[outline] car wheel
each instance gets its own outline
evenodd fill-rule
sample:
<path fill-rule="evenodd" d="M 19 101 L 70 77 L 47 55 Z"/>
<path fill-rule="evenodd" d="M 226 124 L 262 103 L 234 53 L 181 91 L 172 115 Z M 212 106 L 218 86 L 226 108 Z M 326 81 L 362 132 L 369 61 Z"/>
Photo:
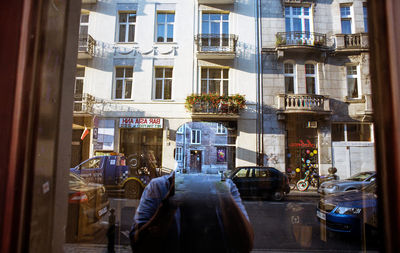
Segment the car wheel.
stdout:
<path fill-rule="evenodd" d="M 138 182 L 134 181 L 130 181 L 126 183 L 124 187 L 125 193 L 125 197 L 129 199 L 139 199 L 141 196 L 142 191 L 141 186 Z"/>
<path fill-rule="evenodd" d="M 284 198 L 285 194 L 284 195 L 283 191 L 277 191 L 272 194 L 272 199 L 276 201 L 280 201 Z"/>

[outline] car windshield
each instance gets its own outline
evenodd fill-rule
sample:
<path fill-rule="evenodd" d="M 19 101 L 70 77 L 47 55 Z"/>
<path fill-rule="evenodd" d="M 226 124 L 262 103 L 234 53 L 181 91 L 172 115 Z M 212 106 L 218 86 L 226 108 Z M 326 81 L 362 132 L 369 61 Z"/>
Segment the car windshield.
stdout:
<path fill-rule="evenodd" d="M 347 180 L 358 181 L 363 181 L 372 175 L 372 173 L 370 172 L 362 172 L 364 173 L 359 173 L 347 179 Z"/>

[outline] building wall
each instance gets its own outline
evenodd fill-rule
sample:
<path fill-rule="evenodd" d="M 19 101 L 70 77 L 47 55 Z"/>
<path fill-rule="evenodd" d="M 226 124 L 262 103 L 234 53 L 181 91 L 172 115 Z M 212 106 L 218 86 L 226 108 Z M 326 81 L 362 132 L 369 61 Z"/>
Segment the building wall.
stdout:
<path fill-rule="evenodd" d="M 93 109 L 97 119 L 108 119 L 115 120 L 114 151 L 119 153 L 120 131 L 118 123 L 120 117 L 155 117 L 164 119 L 163 146 L 163 162 L 162 166 L 171 168 L 175 166 L 173 154 L 175 146 L 175 131 L 183 124 L 192 120 L 191 115 L 184 106 L 186 96 L 200 91 L 200 78 L 199 71 L 202 66 L 229 66 L 229 94 L 244 94 L 247 101 L 247 107 L 241 112 L 237 132 L 243 132 L 255 124 L 256 77 L 255 18 L 255 7 L 253 1 L 239 1 L 233 4 L 213 5 L 198 5 L 196 0 L 162 0 L 155 2 L 137 0 L 125 1 L 111 0 L 109 1 L 99 1 L 95 4 L 87 4 L 82 6 L 82 12 L 90 13 L 88 33 L 97 41 L 92 59 L 79 59 L 77 63 L 85 67 L 84 92 L 93 95 L 96 99 Z M 231 60 L 198 60 L 196 54 L 195 36 L 199 31 L 201 24 L 201 10 L 230 11 L 229 19 L 230 33 L 239 36 L 235 58 Z M 172 100 L 154 100 L 154 66 L 173 66 Z M 134 66 L 133 79 L 132 100 L 114 100 L 115 78 L 115 66 Z M 174 43 L 157 43 L 155 38 L 157 10 L 170 10 L 175 12 L 174 33 Z M 118 27 L 118 11 L 136 10 L 137 15 L 136 21 L 135 43 L 117 43 Z M 245 139 L 238 136 L 236 144 L 238 148 L 242 146 L 254 153 L 256 137 L 252 128 Z M 255 164 L 255 155 L 237 158 L 237 165 Z M 92 144 L 91 155 L 96 151 Z M 240 149 L 236 154 L 241 154 Z"/>
<path fill-rule="evenodd" d="M 280 50 L 276 43 L 276 33 L 285 31 L 285 8 L 280 0 L 262 0 L 261 5 L 262 18 L 263 76 L 264 130 L 264 143 L 265 157 L 264 161 L 267 165 L 274 166 L 283 171 L 287 168 L 286 159 L 287 152 L 285 150 L 287 146 L 286 139 L 285 126 L 287 119 L 287 115 L 277 113 L 279 108 L 279 101 L 278 94 L 285 94 L 284 74 L 284 63 L 289 62 L 295 64 L 295 94 L 306 94 L 305 83 L 305 63 L 314 63 L 317 69 L 317 94 L 329 97 L 329 103 L 331 112 L 330 117 L 318 115 L 314 116 L 314 120 L 318 122 L 318 155 L 320 174 L 326 174 L 329 167 L 338 165 L 338 175 L 344 178 L 357 172 L 367 170 L 374 170 L 374 163 L 373 136 L 371 142 L 343 142 L 337 143 L 332 141 L 332 123 L 341 122 L 372 123 L 372 108 L 370 103 L 371 85 L 369 71 L 369 50 L 351 50 L 343 51 L 335 50 L 338 42 L 336 35 L 341 33 L 340 5 L 344 3 L 352 4 L 353 33 L 364 33 L 364 25 L 363 0 L 304 1 L 301 5 L 286 4 L 290 6 L 311 6 L 310 12 L 311 32 L 326 34 L 327 47 L 322 50 L 311 50 L 299 47 L 295 50 L 291 49 Z M 359 77 L 361 81 L 361 99 L 347 99 L 347 71 L 346 66 L 350 64 L 359 64 Z M 339 147 L 349 150 L 353 144 L 354 148 L 353 156 L 358 162 L 345 161 L 340 157 L 343 153 Z M 367 158 L 368 163 L 360 162 Z M 300 117 L 305 117 L 305 114 L 299 113 Z M 347 162 L 350 166 L 343 166 Z"/>

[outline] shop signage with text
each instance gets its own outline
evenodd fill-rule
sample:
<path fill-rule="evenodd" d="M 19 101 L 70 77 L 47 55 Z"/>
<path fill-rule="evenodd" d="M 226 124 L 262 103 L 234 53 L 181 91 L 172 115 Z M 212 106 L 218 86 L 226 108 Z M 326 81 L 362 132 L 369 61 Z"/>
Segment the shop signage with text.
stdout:
<path fill-rule="evenodd" d="M 163 128 L 163 119 L 159 118 L 120 118 L 119 128 Z"/>
<path fill-rule="evenodd" d="M 308 148 L 314 148 L 315 146 L 315 144 L 313 144 L 309 141 L 311 140 L 308 140 L 307 138 L 306 143 L 302 141 L 301 139 L 299 143 L 291 143 L 287 146 L 291 147 L 295 147 Z"/>

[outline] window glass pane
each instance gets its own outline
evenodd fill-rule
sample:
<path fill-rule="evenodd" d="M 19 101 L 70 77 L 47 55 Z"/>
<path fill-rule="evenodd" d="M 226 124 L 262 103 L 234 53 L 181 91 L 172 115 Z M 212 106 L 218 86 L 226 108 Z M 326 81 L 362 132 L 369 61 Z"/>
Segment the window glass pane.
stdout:
<path fill-rule="evenodd" d="M 305 21 L 304 25 L 305 27 L 304 26 L 304 31 L 309 32 L 310 30 L 310 24 L 309 19 L 304 19 L 304 23 Z"/>
<path fill-rule="evenodd" d="M 314 94 L 316 93 L 315 84 L 315 78 L 313 77 L 306 77 L 306 90 L 307 94 Z"/>
<path fill-rule="evenodd" d="M 303 31 L 302 27 L 301 20 L 300 18 L 293 18 L 293 31 Z"/>
<path fill-rule="evenodd" d="M 174 16 L 176 15 L 172 14 L 167 14 L 167 22 L 174 22 Z"/>
<path fill-rule="evenodd" d="M 126 31 L 126 27 L 127 26 L 123 25 L 118 26 L 120 27 L 119 32 L 119 42 L 125 42 Z"/>
<path fill-rule="evenodd" d="M 171 79 L 167 79 L 166 81 L 165 79 L 164 94 L 164 99 L 171 99 L 172 85 L 172 81 Z"/>
<path fill-rule="evenodd" d="M 223 26 L 222 29 L 222 33 L 225 34 L 229 34 L 229 23 L 225 22 L 221 25 Z"/>
<path fill-rule="evenodd" d="M 284 73 L 288 73 L 292 74 L 293 72 L 293 64 L 285 63 L 284 66 Z"/>
<path fill-rule="evenodd" d="M 89 21 L 89 15 L 87 14 L 81 14 L 81 17 L 80 22 L 83 23 L 88 23 Z"/>
<path fill-rule="evenodd" d="M 223 69 L 223 78 L 226 79 L 228 78 L 229 70 L 230 69 Z"/>
<path fill-rule="evenodd" d="M 128 14 L 128 22 L 136 22 L 136 14 L 135 13 L 132 13 Z"/>
<path fill-rule="evenodd" d="M 135 31 L 135 25 L 129 25 L 128 41 L 128 42 L 132 42 L 134 41 Z"/>
<path fill-rule="evenodd" d="M 217 69 L 211 68 L 209 70 L 209 78 L 212 79 L 220 79 L 221 77 L 221 69 Z"/>
<path fill-rule="evenodd" d="M 346 20 L 348 19 L 344 20 L 342 19 L 341 23 L 342 31 L 343 34 L 349 34 L 353 33 L 351 31 L 351 20 Z"/>
<path fill-rule="evenodd" d="M 205 22 L 203 19 L 202 26 L 202 33 L 204 34 L 208 34 L 210 33 L 209 26 L 209 22 Z"/>
<path fill-rule="evenodd" d="M 162 80 L 156 80 L 156 89 L 155 98 L 158 99 L 162 99 Z"/>
<path fill-rule="evenodd" d="M 122 98 L 123 82 L 122 80 L 117 80 L 116 83 L 116 93 L 115 95 L 117 99 L 121 99 Z"/>
<path fill-rule="evenodd" d="M 344 141 L 345 139 L 344 128 L 344 124 L 332 124 L 332 141 Z"/>
<path fill-rule="evenodd" d="M 222 17 L 223 20 L 229 20 L 229 14 L 223 14 Z"/>
<path fill-rule="evenodd" d="M 129 67 L 125 68 L 125 77 L 132 77 L 133 75 L 133 67 Z"/>
<path fill-rule="evenodd" d="M 304 15 L 308 16 L 309 14 L 309 9 L 311 8 L 307 7 L 302 8 L 304 9 Z"/>
<path fill-rule="evenodd" d="M 348 97 L 351 98 L 358 98 L 359 94 L 358 93 L 358 89 L 357 78 L 347 78 L 348 90 Z"/>
<path fill-rule="evenodd" d="M 220 34 L 220 23 L 214 22 L 212 22 L 211 25 L 211 34 Z"/>
<path fill-rule="evenodd" d="M 209 93 L 215 93 L 220 94 L 220 82 L 222 81 L 216 80 L 210 80 L 209 83 Z"/>
<path fill-rule="evenodd" d="M 289 24 L 291 24 L 290 20 L 292 19 L 289 18 L 285 18 L 285 31 L 288 32 L 293 31 L 291 29 L 291 25 Z"/>
<path fill-rule="evenodd" d="M 301 15 L 301 7 L 292 7 L 293 15 Z"/>
<path fill-rule="evenodd" d="M 290 15 L 290 9 L 292 8 L 288 7 L 285 7 L 285 15 Z"/>
<path fill-rule="evenodd" d="M 201 71 L 201 78 L 203 79 L 208 77 L 208 69 L 206 68 L 202 68 Z"/>
<path fill-rule="evenodd" d="M 294 93 L 294 81 L 293 77 L 285 77 L 285 91 L 287 94 Z"/>
<path fill-rule="evenodd" d="M 202 16 L 202 21 L 204 22 L 205 21 L 209 21 L 210 16 L 209 18 L 210 15 L 206 13 L 203 13 Z"/>
<path fill-rule="evenodd" d="M 158 78 L 163 78 L 164 74 L 162 73 L 164 73 L 164 69 L 162 68 L 156 68 L 155 71 L 155 77 Z"/>
<path fill-rule="evenodd" d="M 123 98 L 128 99 L 132 98 L 131 97 L 132 89 L 132 81 L 127 80 L 126 82 L 125 80 L 125 97 Z"/>
<path fill-rule="evenodd" d="M 347 66 L 347 75 L 357 75 L 357 66 Z"/>
<path fill-rule="evenodd" d="M 166 21 L 166 14 L 162 13 L 160 13 L 157 15 L 157 19 L 158 23 L 165 23 Z"/>
<path fill-rule="evenodd" d="M 170 68 L 165 68 L 165 77 L 168 78 L 172 78 L 172 70 L 174 69 Z"/>
<path fill-rule="evenodd" d="M 314 65 L 312 64 L 307 64 L 305 65 L 306 69 L 306 74 L 315 74 Z"/>
<path fill-rule="evenodd" d="M 168 24 L 170 25 L 167 26 L 167 42 L 172 42 L 173 40 L 173 25 Z"/>
<path fill-rule="evenodd" d="M 221 14 L 210 14 L 210 20 L 215 20 L 213 21 L 217 20 L 220 21 L 221 19 Z"/>
<path fill-rule="evenodd" d="M 84 77 L 85 75 L 85 68 L 77 68 L 76 72 L 76 76 L 79 77 Z"/>
<path fill-rule="evenodd" d="M 124 68 L 116 68 L 116 77 L 124 77 Z"/>
<path fill-rule="evenodd" d="M 202 80 L 201 83 L 201 94 L 207 94 L 208 92 L 207 82 L 206 80 Z"/>
<path fill-rule="evenodd" d="M 120 23 L 124 23 L 127 22 L 127 13 L 120 13 L 119 16 L 119 21 Z"/>
<path fill-rule="evenodd" d="M 223 81 L 223 95 L 228 95 L 228 81 Z"/>
<path fill-rule="evenodd" d="M 75 82 L 75 87 L 74 94 L 77 95 L 82 95 L 83 91 L 83 80 L 81 79 L 77 79 Z"/>
<path fill-rule="evenodd" d="M 370 125 L 368 124 L 347 124 L 347 135 L 348 141 L 371 141 L 371 137 L 370 134 L 371 134 Z"/>
<path fill-rule="evenodd" d="M 157 42 L 164 42 L 164 37 L 165 25 L 163 24 L 159 24 L 157 27 Z"/>

